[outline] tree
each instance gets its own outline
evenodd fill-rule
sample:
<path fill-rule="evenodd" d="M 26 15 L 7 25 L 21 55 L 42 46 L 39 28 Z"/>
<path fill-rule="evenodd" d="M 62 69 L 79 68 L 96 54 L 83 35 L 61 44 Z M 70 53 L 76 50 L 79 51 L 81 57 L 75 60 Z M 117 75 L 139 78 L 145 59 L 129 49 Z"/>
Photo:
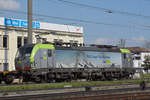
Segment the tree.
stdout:
<path fill-rule="evenodd" d="M 147 71 L 147 74 L 149 69 L 150 69 L 150 55 L 145 55 L 144 58 L 144 62 L 143 60 L 144 64 L 143 67 L 144 65 L 144 70 Z"/>

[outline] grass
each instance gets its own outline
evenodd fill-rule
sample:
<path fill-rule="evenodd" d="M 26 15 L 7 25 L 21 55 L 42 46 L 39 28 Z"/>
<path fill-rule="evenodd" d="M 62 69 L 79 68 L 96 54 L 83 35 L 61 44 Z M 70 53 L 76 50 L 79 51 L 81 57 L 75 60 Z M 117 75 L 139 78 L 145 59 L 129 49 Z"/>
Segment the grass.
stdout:
<path fill-rule="evenodd" d="M 145 79 L 150 79 L 150 74 L 144 74 L 139 77 Z"/>
<path fill-rule="evenodd" d="M 0 86 L 0 90 L 5 90 L 3 91 L 8 90 L 24 90 L 39 89 L 54 88 L 62 88 L 67 85 L 74 87 L 82 87 L 95 86 L 110 85 L 124 84 L 127 83 L 139 83 L 143 80 L 138 79 L 140 80 L 126 80 L 112 81 L 99 81 L 85 82 L 69 82 L 57 83 L 43 84 L 39 84 L 35 85 L 31 84 L 27 84 L 19 86 Z"/>

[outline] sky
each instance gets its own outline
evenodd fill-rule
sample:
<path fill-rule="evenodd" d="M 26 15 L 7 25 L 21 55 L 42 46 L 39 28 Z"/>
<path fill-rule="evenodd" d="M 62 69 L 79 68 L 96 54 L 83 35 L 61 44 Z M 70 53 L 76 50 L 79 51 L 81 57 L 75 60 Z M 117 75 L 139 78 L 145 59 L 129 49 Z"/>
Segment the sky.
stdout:
<path fill-rule="evenodd" d="M 145 41 L 149 41 L 150 39 L 150 12 L 149 14 L 150 8 L 150 0 L 32 0 L 33 2 L 33 19 L 38 21 L 45 22 L 61 24 L 80 26 L 82 26 L 84 30 L 84 40 L 85 44 L 95 44 L 114 45 L 118 45 L 120 39 L 124 39 L 126 42 L 126 46 L 143 46 Z M 0 16 L 3 17 L 7 17 L 23 19 L 27 19 L 27 14 L 24 12 L 27 12 L 27 0 L 0 0 Z M 70 19 L 72 20 L 67 20 Z"/>

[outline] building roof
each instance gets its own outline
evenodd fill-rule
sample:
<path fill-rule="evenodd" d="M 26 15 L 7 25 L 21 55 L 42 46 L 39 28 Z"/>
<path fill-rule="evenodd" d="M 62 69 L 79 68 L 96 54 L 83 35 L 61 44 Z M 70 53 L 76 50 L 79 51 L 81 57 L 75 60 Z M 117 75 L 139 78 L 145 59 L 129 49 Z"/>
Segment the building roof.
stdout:
<path fill-rule="evenodd" d="M 126 48 L 130 50 L 130 51 L 135 53 L 140 52 L 150 52 L 150 49 L 139 47 L 128 47 Z"/>

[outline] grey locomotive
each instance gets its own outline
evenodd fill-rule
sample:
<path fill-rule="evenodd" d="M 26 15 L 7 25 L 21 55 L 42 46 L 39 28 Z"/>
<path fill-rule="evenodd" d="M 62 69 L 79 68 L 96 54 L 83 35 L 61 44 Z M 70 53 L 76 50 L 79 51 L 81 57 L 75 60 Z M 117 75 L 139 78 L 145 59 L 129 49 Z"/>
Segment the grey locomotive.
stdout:
<path fill-rule="evenodd" d="M 110 80 L 117 79 L 130 78 L 134 73 L 132 58 L 131 53 L 129 50 L 116 47 L 111 47 L 89 46 L 88 47 L 82 46 L 61 46 L 49 44 L 34 44 L 30 45 L 26 45 L 19 48 L 17 53 L 16 55 L 15 62 L 16 70 L 22 72 L 22 76 L 24 81 L 33 81 L 39 83 L 44 81 L 47 82 L 53 82 L 68 81 L 81 79 L 92 80 Z"/>

